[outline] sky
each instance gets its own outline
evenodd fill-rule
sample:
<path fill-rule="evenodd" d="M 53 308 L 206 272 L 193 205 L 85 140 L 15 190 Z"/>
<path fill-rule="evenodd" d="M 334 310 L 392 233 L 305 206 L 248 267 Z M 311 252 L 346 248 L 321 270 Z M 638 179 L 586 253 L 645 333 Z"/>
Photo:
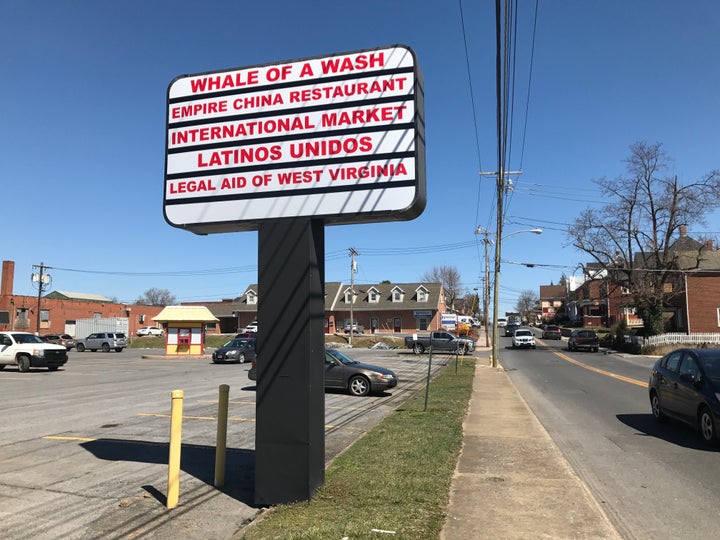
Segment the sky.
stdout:
<path fill-rule="evenodd" d="M 0 0 L 0 181 L 5 227 L 0 258 L 15 261 L 14 294 L 37 295 L 30 276 L 42 262 L 53 279 L 49 290 L 98 294 L 131 303 L 151 288 L 167 289 L 180 302 L 234 298 L 257 282 L 258 236 L 256 231 L 198 235 L 169 225 L 164 217 L 167 88 L 177 76 L 402 44 L 412 48 L 424 79 L 427 203 L 424 213 L 411 221 L 325 226 L 326 281 L 350 281 L 350 247 L 358 252 L 355 283 L 415 282 L 434 267 L 453 266 L 459 271 L 463 289 L 483 291 L 484 250 L 477 227 L 495 232 L 495 178 L 478 174 L 497 170 L 495 71 L 495 2 L 462 0 L 272 1 L 167 0 L 111 2 L 100 0 Z M 518 6 L 508 170 L 516 171 L 504 213 L 499 311 L 513 311 L 521 293 L 575 274 L 588 257 L 571 247 L 565 230 L 584 209 L 605 203 L 592 179 L 623 176 L 631 143 L 661 143 L 682 183 L 696 180 L 720 165 L 720 3 L 710 0 L 688 3 L 671 0 L 541 1 L 520 0 Z M 717 239 L 720 226 L 716 213 L 703 225 L 689 226 L 688 233 Z M 511 232 L 542 228 L 542 235 Z"/>

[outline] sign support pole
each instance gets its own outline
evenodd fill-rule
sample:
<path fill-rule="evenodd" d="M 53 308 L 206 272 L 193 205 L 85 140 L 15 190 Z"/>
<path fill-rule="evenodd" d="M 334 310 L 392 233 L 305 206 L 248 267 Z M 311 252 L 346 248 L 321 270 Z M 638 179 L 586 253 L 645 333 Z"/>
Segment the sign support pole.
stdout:
<path fill-rule="evenodd" d="M 259 226 L 258 337 L 255 467 L 255 504 L 272 505 L 311 499 L 317 489 L 324 481 L 325 460 L 324 327 L 325 310 L 324 291 L 324 224 L 322 220 L 300 218 L 274 220 L 263 223 Z"/>

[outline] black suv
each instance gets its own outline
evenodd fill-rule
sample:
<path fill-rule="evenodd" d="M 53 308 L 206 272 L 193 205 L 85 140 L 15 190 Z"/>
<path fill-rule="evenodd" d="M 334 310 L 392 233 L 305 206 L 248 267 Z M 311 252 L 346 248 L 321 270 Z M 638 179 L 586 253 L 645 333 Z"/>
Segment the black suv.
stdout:
<path fill-rule="evenodd" d="M 91 334 L 86 338 L 81 340 L 77 340 L 76 349 L 79 352 L 83 352 L 87 349 L 94 352 L 100 349 L 104 352 L 109 352 L 112 348 L 117 352 L 121 352 L 127 345 L 126 335 L 121 332 L 100 332 Z"/>
<path fill-rule="evenodd" d="M 588 351 L 597 352 L 599 349 L 599 337 L 594 330 L 574 330 L 571 334 L 568 341 L 568 350 L 573 351 L 583 349 Z"/>

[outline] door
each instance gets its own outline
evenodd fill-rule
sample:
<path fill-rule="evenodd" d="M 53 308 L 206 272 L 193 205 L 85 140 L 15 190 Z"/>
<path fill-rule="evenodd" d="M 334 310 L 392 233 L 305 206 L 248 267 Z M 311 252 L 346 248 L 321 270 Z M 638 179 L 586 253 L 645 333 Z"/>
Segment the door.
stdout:
<path fill-rule="evenodd" d="M 683 352 L 681 351 L 675 351 L 668 356 L 666 364 L 659 370 L 658 391 L 659 396 L 662 407 L 667 411 L 676 415 L 680 413 L 677 395 L 678 383 L 678 371 Z"/>
<path fill-rule="evenodd" d="M 394 333 L 401 333 L 402 331 L 402 322 L 400 317 L 395 317 L 393 320 L 393 329 Z"/>
<path fill-rule="evenodd" d="M 678 408 L 678 413 L 687 421 L 693 423 L 696 416 L 697 408 L 697 404 L 703 400 L 695 381 L 699 379 L 701 374 L 697 361 L 692 353 L 686 352 L 681 360 L 678 372 L 679 373 L 675 395 L 675 401 Z"/>

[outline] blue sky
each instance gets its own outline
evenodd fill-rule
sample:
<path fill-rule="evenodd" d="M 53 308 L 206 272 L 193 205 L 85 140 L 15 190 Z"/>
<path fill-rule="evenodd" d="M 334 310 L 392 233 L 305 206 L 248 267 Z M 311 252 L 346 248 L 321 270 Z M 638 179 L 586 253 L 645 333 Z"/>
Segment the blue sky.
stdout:
<path fill-rule="evenodd" d="M 350 246 L 359 251 L 356 282 L 413 282 L 434 266 L 453 265 L 460 271 L 464 288 L 482 290 L 483 248 L 474 232 L 478 226 L 494 230 L 494 180 L 477 173 L 496 170 L 494 1 L 463 1 L 464 40 L 458 1 L 271 1 L 66 1 L 0 0 L 0 169 L 5 232 L 1 258 L 16 261 L 15 294 L 37 294 L 30 281 L 34 263 L 49 265 L 53 290 L 102 294 L 130 303 L 151 287 L 168 289 L 181 302 L 235 297 L 257 280 L 257 232 L 197 235 L 169 226 L 163 216 L 166 91 L 176 76 L 398 44 L 413 48 L 424 77 L 428 203 L 424 214 L 412 221 L 326 227 L 326 281 L 350 281 Z M 720 98 L 720 3 L 710 0 L 689 3 L 661 0 L 586 2 L 539 2 L 529 101 L 527 97 L 535 1 L 519 1 L 510 170 L 521 169 L 506 211 L 505 232 L 541 227 L 543 235 L 517 234 L 503 242 L 500 311 L 512 310 L 521 291 L 556 282 L 587 259 L 568 245 L 564 229 L 586 207 L 602 203 L 592 178 L 622 176 L 629 145 L 638 141 L 661 142 L 681 180 L 692 181 L 720 165 Z M 689 226 L 689 233 L 718 238 L 720 228 L 716 214 L 703 226 Z M 516 262 L 536 263 L 530 269 Z"/>

